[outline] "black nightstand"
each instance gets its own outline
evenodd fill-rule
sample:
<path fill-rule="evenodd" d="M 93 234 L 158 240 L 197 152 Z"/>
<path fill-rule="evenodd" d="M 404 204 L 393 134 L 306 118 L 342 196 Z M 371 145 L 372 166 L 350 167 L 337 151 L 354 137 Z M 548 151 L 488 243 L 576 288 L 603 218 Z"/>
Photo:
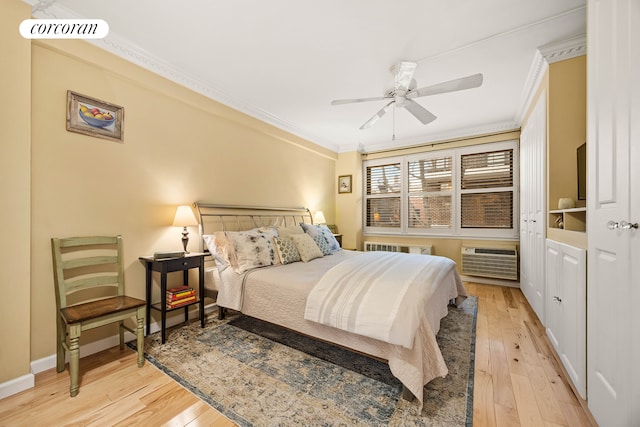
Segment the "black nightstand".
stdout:
<path fill-rule="evenodd" d="M 166 313 L 170 311 L 184 309 L 185 322 L 188 321 L 188 309 L 190 305 L 199 304 L 199 315 L 203 329 L 205 325 L 204 306 L 204 253 L 188 253 L 183 257 L 179 258 L 155 259 L 152 255 L 138 258 L 145 264 L 146 272 L 146 333 L 148 334 L 150 330 L 150 314 L 151 308 L 161 311 L 161 329 L 162 343 L 164 344 L 166 340 Z M 191 303 L 175 308 L 166 308 L 167 275 L 168 273 L 182 271 L 183 275 L 184 285 L 188 286 L 188 269 L 199 268 L 199 282 L 197 299 Z M 159 304 L 152 304 L 152 271 L 160 272 L 160 281 L 161 299 Z"/>

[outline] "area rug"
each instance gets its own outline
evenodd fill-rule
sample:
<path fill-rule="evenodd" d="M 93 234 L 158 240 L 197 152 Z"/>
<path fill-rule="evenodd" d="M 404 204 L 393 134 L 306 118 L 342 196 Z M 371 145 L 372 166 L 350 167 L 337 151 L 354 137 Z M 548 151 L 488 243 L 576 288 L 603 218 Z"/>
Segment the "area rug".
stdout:
<path fill-rule="evenodd" d="M 168 330 L 166 344 L 161 344 L 159 332 L 145 338 L 145 358 L 240 426 L 353 426 L 467 426 L 472 424 L 473 378 L 477 298 L 469 297 L 459 308 L 449 307 L 449 313 L 442 321 L 437 339 L 449 370 L 447 378 L 437 378 L 425 386 L 423 410 L 418 414 L 417 403 L 401 399 L 402 385 L 390 372 L 386 363 L 352 352 L 240 314 L 232 314 L 222 321 L 210 316 L 204 329 L 196 321 Z"/>

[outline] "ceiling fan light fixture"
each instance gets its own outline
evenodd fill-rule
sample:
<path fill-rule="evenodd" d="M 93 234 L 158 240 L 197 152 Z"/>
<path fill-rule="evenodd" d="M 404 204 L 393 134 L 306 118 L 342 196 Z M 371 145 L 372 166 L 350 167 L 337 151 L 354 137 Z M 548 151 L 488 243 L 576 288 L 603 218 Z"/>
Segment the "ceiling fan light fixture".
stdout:
<path fill-rule="evenodd" d="M 387 90 L 382 97 L 347 99 L 334 100 L 330 104 L 337 105 L 383 100 L 391 101 L 360 127 L 361 130 L 371 127 L 384 115 L 393 103 L 396 107 L 405 109 L 424 125 L 434 121 L 436 116 L 414 100 L 419 97 L 427 96 L 476 88 L 482 85 L 484 76 L 480 73 L 421 88 L 416 88 L 416 83 L 413 77 L 417 64 L 409 61 L 403 61 L 391 67 L 391 71 L 394 75 L 394 88 Z"/>

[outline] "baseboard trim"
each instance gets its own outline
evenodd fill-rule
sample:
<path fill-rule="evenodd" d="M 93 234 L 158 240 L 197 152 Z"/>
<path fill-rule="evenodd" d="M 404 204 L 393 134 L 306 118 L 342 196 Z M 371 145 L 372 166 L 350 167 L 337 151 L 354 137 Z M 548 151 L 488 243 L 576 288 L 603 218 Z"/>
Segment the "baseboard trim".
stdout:
<path fill-rule="evenodd" d="M 35 375 L 31 373 L 8 381 L 0 384 L 0 399 L 2 399 L 12 395 L 34 387 L 35 383 Z"/>
<path fill-rule="evenodd" d="M 520 282 L 518 281 L 509 280 L 495 279 L 483 277 L 473 276 L 461 275 L 461 279 L 465 282 L 471 282 L 475 283 L 486 284 L 509 287 L 520 288 Z"/>
<path fill-rule="evenodd" d="M 5 382 L 0 384 L 0 399 L 5 398 L 31 388 L 35 387 L 35 375 L 45 371 L 56 367 L 56 355 L 52 354 L 43 358 L 31 361 L 30 366 L 31 373 Z M 88 356 L 119 345 L 119 337 L 117 334 L 107 338 L 89 343 L 80 346 L 80 358 Z M 171 327 L 185 322 L 181 311 L 179 315 L 175 315 L 167 318 L 167 327 Z M 217 306 L 214 304 L 205 305 L 205 315 L 217 313 Z M 154 333 L 160 331 L 161 327 L 160 321 L 150 323 L 150 333 Z M 194 319 L 198 317 L 198 306 L 194 305 L 189 311 L 189 318 Z M 135 335 L 125 330 L 125 341 L 128 342 L 136 339 Z"/>

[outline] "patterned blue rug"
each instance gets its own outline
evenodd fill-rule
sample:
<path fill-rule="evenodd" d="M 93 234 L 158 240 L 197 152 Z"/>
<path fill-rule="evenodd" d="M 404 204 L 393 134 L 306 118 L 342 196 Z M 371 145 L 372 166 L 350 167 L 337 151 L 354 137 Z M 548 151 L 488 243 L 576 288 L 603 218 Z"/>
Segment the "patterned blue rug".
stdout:
<path fill-rule="evenodd" d="M 472 424 L 473 377 L 477 299 L 471 296 L 458 308 L 449 307 L 449 315 L 444 318 L 437 338 L 449 370 L 447 377 L 434 380 L 425 386 L 424 405 L 422 412 L 418 413 L 416 404 L 401 399 L 401 384 L 390 372 L 386 363 L 296 333 L 243 315 L 231 314 L 225 320 L 209 319 L 205 328 L 197 321 L 169 330 L 166 343 L 161 345 L 159 333 L 148 336 L 145 341 L 145 355 L 148 360 L 240 426 L 288 426 L 293 425 L 316 426 L 350 425 L 377 426 L 400 425 L 433 426 L 463 426 Z"/>

